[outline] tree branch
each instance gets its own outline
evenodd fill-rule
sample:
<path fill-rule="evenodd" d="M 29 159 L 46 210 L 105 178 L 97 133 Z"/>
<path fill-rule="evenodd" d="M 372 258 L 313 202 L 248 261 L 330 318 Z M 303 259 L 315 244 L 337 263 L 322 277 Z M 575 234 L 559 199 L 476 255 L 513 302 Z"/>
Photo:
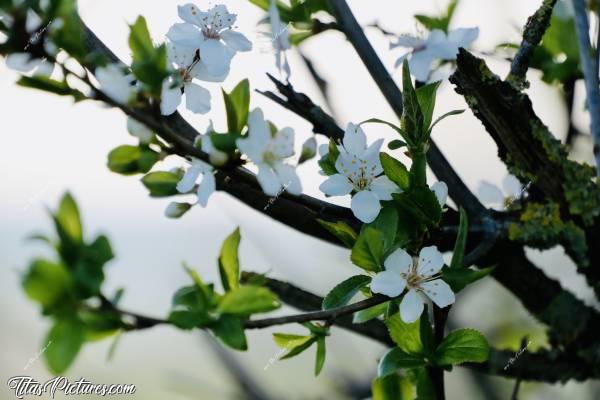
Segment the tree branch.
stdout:
<path fill-rule="evenodd" d="M 575 16 L 575 24 L 580 54 L 580 59 L 584 77 L 587 96 L 587 103 L 588 109 L 591 119 L 591 131 L 594 142 L 594 152 L 598 174 L 600 174 L 600 89 L 598 65 L 598 54 L 595 53 L 591 45 L 589 33 L 589 23 L 587 14 L 586 5 L 584 0 L 573 0 Z"/>

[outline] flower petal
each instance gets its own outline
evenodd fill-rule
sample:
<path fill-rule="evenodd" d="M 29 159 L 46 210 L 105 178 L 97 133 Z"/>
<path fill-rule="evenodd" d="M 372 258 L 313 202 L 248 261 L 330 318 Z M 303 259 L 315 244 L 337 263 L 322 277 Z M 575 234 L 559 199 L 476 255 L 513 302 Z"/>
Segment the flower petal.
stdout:
<path fill-rule="evenodd" d="M 403 273 L 407 273 L 412 265 L 413 261 L 412 257 L 402 248 L 397 249 L 388 256 L 384 262 L 384 264 L 386 271 L 391 271 L 399 275 Z"/>
<path fill-rule="evenodd" d="M 455 295 L 449 285 L 441 279 L 436 279 L 428 282 L 425 282 L 420 285 L 424 292 L 438 307 L 442 308 L 446 307 L 455 302 Z"/>
<path fill-rule="evenodd" d="M 519 197 L 523 190 L 520 181 L 513 175 L 510 174 L 505 176 L 502 182 L 502 187 L 506 195 L 512 197 Z"/>
<path fill-rule="evenodd" d="M 379 200 L 375 194 L 369 191 L 362 191 L 354 195 L 351 202 L 351 208 L 355 216 L 360 220 L 365 223 L 369 223 L 373 221 L 377 216 L 381 208 Z"/>
<path fill-rule="evenodd" d="M 341 174 L 335 174 L 327 178 L 318 188 L 325 194 L 329 196 L 341 196 L 349 194 L 352 192 L 353 186 L 350 182 L 347 177 Z"/>
<path fill-rule="evenodd" d="M 425 50 L 418 51 L 413 53 L 409 61 L 409 65 L 410 71 L 417 81 L 426 82 L 429 76 L 430 72 L 431 63 L 433 62 L 434 56 L 431 51 Z"/>
<path fill-rule="evenodd" d="M 271 143 L 271 150 L 277 157 L 282 158 L 286 158 L 292 156 L 294 153 L 294 130 L 289 127 L 285 127 L 277 132 L 272 138 Z"/>
<path fill-rule="evenodd" d="M 298 195 L 302 193 L 302 186 L 299 178 L 294 167 L 290 165 L 282 163 L 275 164 L 275 170 L 279 178 L 281 185 L 291 194 Z"/>
<path fill-rule="evenodd" d="M 181 102 L 182 98 L 182 93 L 180 87 L 171 87 L 173 82 L 169 79 L 165 79 L 162 86 L 161 101 L 160 107 L 162 115 L 170 115 L 174 113 Z"/>
<path fill-rule="evenodd" d="M 187 109 L 195 113 L 204 114 L 210 111 L 211 103 L 210 105 L 211 97 L 210 92 L 206 89 L 196 84 L 192 83 L 187 83 L 189 84 L 185 84 L 186 106 Z"/>
<path fill-rule="evenodd" d="M 201 207 L 206 207 L 208 200 L 210 196 L 216 189 L 216 182 L 215 177 L 212 172 L 209 172 L 204 174 L 202 181 L 199 186 L 197 191 L 198 203 Z"/>
<path fill-rule="evenodd" d="M 279 178 L 273 169 L 269 166 L 265 164 L 258 164 L 258 170 L 257 179 L 264 193 L 270 196 L 276 196 L 279 192 L 282 186 L 280 182 Z"/>
<path fill-rule="evenodd" d="M 172 25 L 166 36 L 172 43 L 175 47 L 182 46 L 190 50 L 194 53 L 196 49 L 198 49 L 200 45 L 204 40 L 204 37 L 200 31 L 194 26 L 188 23 L 177 23 Z M 174 46 L 169 46 L 168 49 L 172 47 Z M 183 63 L 178 65 L 184 65 Z M 186 64 L 188 65 L 192 62 Z"/>
<path fill-rule="evenodd" d="M 222 76 L 230 67 L 232 53 L 219 39 L 206 39 L 201 42 L 199 46 L 201 62 L 206 65 L 207 72 L 213 76 Z"/>
<path fill-rule="evenodd" d="M 127 122 L 127 129 L 129 133 L 133 136 L 137 137 L 141 143 L 147 144 L 151 142 L 154 137 L 153 131 L 144 124 L 138 121 L 132 117 L 128 117 Z"/>
<path fill-rule="evenodd" d="M 179 182 L 176 187 L 180 193 L 187 193 L 191 191 L 194 187 L 199 177 L 202 172 L 201 167 L 197 164 L 192 164 L 188 169 L 181 180 Z"/>
<path fill-rule="evenodd" d="M 252 44 L 246 37 L 246 36 L 239 32 L 234 31 L 230 29 L 221 32 L 220 37 L 224 40 L 228 47 L 235 51 L 245 52 L 252 50 Z"/>
<path fill-rule="evenodd" d="M 421 315 L 423 311 L 424 307 L 424 303 L 422 298 L 417 291 L 411 289 L 404 297 L 400 305 L 400 315 L 402 320 L 406 323 L 412 323 L 416 321 Z"/>
<path fill-rule="evenodd" d="M 370 186 L 370 190 L 375 193 L 378 198 L 385 201 L 392 200 L 391 193 L 400 193 L 401 189 L 397 185 L 384 175 L 383 175 L 376 178 L 372 181 Z"/>
<path fill-rule="evenodd" d="M 441 207 L 442 207 L 446 204 L 448 193 L 448 188 L 444 181 L 438 181 L 432 185 L 430 189 L 433 191 Z"/>
<path fill-rule="evenodd" d="M 487 205 L 499 205 L 503 204 L 504 200 L 504 196 L 501 190 L 495 185 L 487 181 L 483 181 L 479 183 L 478 190 L 478 195 L 482 202 Z"/>
<path fill-rule="evenodd" d="M 443 254 L 438 250 L 436 246 L 429 246 L 421 249 L 419 256 L 417 271 L 419 275 L 427 277 L 435 274 L 440 271 L 444 264 Z"/>
<path fill-rule="evenodd" d="M 203 24 L 201 17 L 207 14 L 202 12 L 195 5 L 191 3 L 186 3 L 188 4 L 178 6 L 178 14 L 181 19 L 191 24 L 193 24 L 201 28 Z"/>
<path fill-rule="evenodd" d="M 349 123 L 346 128 L 344 135 L 343 142 L 344 147 L 350 154 L 355 155 L 360 155 L 365 152 L 366 146 L 366 136 L 364 132 L 361 127 L 352 123 Z"/>
<path fill-rule="evenodd" d="M 406 286 L 406 281 L 398 274 L 392 271 L 384 271 L 376 274 L 373 278 L 370 286 L 372 292 L 377 293 L 383 294 L 389 297 L 396 297 L 400 295 L 403 291 Z"/>

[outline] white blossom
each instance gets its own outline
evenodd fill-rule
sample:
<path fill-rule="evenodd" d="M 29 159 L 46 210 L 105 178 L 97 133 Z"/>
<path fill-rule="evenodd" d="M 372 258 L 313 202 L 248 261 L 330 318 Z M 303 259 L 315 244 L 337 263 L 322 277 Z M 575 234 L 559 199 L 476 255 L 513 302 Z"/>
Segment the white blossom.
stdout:
<path fill-rule="evenodd" d="M 187 170 L 181 180 L 177 185 L 177 190 L 181 193 L 188 193 L 192 191 L 200 177 L 202 178 L 196 192 L 198 202 L 202 207 L 206 207 L 209 197 L 216 189 L 216 181 L 213 167 L 209 164 L 199 159 L 192 158 L 191 165 Z"/>
<path fill-rule="evenodd" d="M 502 183 L 502 189 L 495 185 L 485 180 L 481 182 L 478 187 L 478 193 L 479 197 L 484 204 L 499 209 L 503 209 L 521 195 L 524 191 L 519 180 L 514 176 L 509 174 L 504 177 Z"/>
<path fill-rule="evenodd" d="M 381 206 L 380 201 L 392 200 L 392 193 L 400 193 L 401 189 L 384 175 L 380 160 L 379 152 L 384 139 L 379 139 L 367 147 L 366 142 L 366 135 L 360 126 L 349 123 L 345 131 L 342 145 L 338 147 L 340 153 L 335 163 L 338 173 L 331 176 L 320 185 L 320 190 L 329 196 L 344 196 L 352 193 L 351 209 L 356 217 L 366 223 L 372 222 L 380 212 Z"/>
<path fill-rule="evenodd" d="M 284 72 L 286 80 L 289 80 L 291 73 L 286 51 L 290 49 L 291 45 L 289 41 L 289 28 L 281 22 L 279 11 L 276 4 L 276 0 L 271 0 L 269 10 L 269 19 L 271 27 L 271 41 L 275 52 L 276 66 L 279 72 Z"/>
<path fill-rule="evenodd" d="M 207 113 L 210 109 L 211 96 L 209 91 L 205 88 L 193 82 L 194 78 L 201 79 L 209 81 L 222 78 L 212 76 L 206 72 L 206 68 L 201 68 L 195 49 L 185 46 L 172 43 L 167 43 L 167 57 L 169 66 L 177 71 L 181 78 L 180 80 L 170 77 L 164 80 L 162 88 L 161 99 L 161 113 L 164 115 L 171 115 L 176 111 L 182 100 L 184 93 L 186 97 L 186 108 L 195 113 Z"/>
<path fill-rule="evenodd" d="M 114 101 L 120 104 L 126 104 L 134 97 L 136 90 L 135 86 L 133 84 L 133 78 L 131 75 L 124 72 L 123 67 L 117 64 L 110 64 L 106 66 L 97 68 L 95 74 L 100 86 L 101 91 Z"/>
<path fill-rule="evenodd" d="M 198 135 L 195 139 L 193 146 L 200 147 L 202 151 L 208 154 L 210 163 L 215 166 L 222 166 L 226 164 L 229 158 L 227 153 L 217 149 L 214 145 L 212 140 L 211 135 L 218 135 L 214 129 L 212 120 L 211 119 L 209 125 L 205 134 Z"/>
<path fill-rule="evenodd" d="M 250 112 L 248 119 L 248 136 L 236 141 L 238 149 L 249 157 L 258 168 L 257 179 L 263 190 L 267 195 L 276 196 L 283 188 L 292 194 L 300 194 L 302 190 L 301 183 L 294 166 L 285 163 L 285 159 L 294 155 L 294 132 L 292 128 L 286 127 L 272 134 L 268 123 L 264 118 L 262 111 L 258 108 Z"/>
<path fill-rule="evenodd" d="M 232 29 L 237 15 L 229 13 L 225 5 L 215 5 L 207 11 L 202 11 L 192 4 L 186 4 L 178 7 L 179 17 L 186 22 L 173 25 L 167 35 L 172 42 L 190 48 L 199 50 L 201 68 L 206 68 L 206 72 L 213 76 L 222 76 L 227 75 L 232 57 L 239 51 L 248 51 L 252 49 L 252 44 L 244 35 Z"/>
<path fill-rule="evenodd" d="M 439 272 L 445 264 L 442 255 L 435 246 L 422 248 L 418 257 L 411 257 L 404 249 L 398 249 L 391 253 L 384 262 L 385 270 L 376 274 L 371 283 L 371 291 L 391 297 L 398 297 L 405 289 L 409 289 L 400 303 L 400 316 L 404 322 L 411 323 L 417 320 L 423 312 L 425 302 L 429 297 L 438 307 L 443 308 L 455 302 L 455 296 L 449 285 L 440 278 Z"/>
<path fill-rule="evenodd" d="M 400 36 L 396 43 L 391 44 L 390 48 L 401 47 L 413 49 L 400 57 L 396 62 L 396 67 L 400 66 L 405 58 L 409 57 L 409 67 L 411 72 L 418 81 L 427 82 L 430 77 L 431 69 L 432 65 L 435 60 L 455 60 L 460 47 L 468 48 L 477 37 L 480 29 L 476 28 L 462 28 L 454 30 L 450 30 L 447 34 L 444 31 L 437 29 L 432 30 L 426 38 L 421 38 L 413 36 L 407 35 Z"/>

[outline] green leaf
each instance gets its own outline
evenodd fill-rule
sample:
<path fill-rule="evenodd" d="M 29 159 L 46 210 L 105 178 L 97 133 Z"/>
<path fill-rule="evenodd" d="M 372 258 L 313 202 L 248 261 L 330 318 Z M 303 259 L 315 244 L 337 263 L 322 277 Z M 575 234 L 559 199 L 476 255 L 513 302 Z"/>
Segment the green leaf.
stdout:
<path fill-rule="evenodd" d="M 57 264 L 43 259 L 39 259 L 33 261 L 22 281 L 22 287 L 29 298 L 41 304 L 44 309 L 51 308 L 60 304 L 62 300 L 67 299 L 73 283 L 68 271 L 62 264 Z"/>
<path fill-rule="evenodd" d="M 104 235 L 99 235 L 92 243 L 84 247 L 83 256 L 86 260 L 96 265 L 101 267 L 108 262 L 114 258 L 114 254 L 111 247 L 109 239 Z"/>
<path fill-rule="evenodd" d="M 73 318 L 57 319 L 49 332 L 46 339 L 46 349 L 44 356 L 48 367 L 53 374 L 61 374 L 66 371 L 75 359 L 84 342 L 85 336 L 85 329 L 82 322 Z"/>
<path fill-rule="evenodd" d="M 172 310 L 168 317 L 168 321 L 177 327 L 181 329 L 188 330 L 204 325 L 208 320 L 205 314 L 201 312 L 189 310 L 181 309 L 183 310 Z"/>
<path fill-rule="evenodd" d="M 83 232 L 79 209 L 74 199 L 71 194 L 67 192 L 62 197 L 57 211 L 55 215 L 55 219 L 61 230 L 66 235 L 74 242 L 82 242 L 83 238 Z"/>
<path fill-rule="evenodd" d="M 382 232 L 374 228 L 366 226 L 361 232 L 361 233 L 352 249 L 351 256 L 351 261 L 356 265 L 368 271 L 378 272 L 382 269 L 381 264 L 383 253 L 384 240 Z"/>
<path fill-rule="evenodd" d="M 436 93 L 442 81 L 438 81 L 420 87 L 416 89 L 416 93 L 419 105 L 422 111 L 423 115 L 423 128 L 427 131 L 431 123 L 433 114 L 435 106 L 436 97 Z"/>
<path fill-rule="evenodd" d="M 179 193 L 176 187 L 181 179 L 181 176 L 175 173 L 164 171 L 158 171 L 156 172 L 152 172 L 144 176 L 141 180 L 143 184 L 149 191 L 151 197 L 165 197 L 175 195 Z"/>
<path fill-rule="evenodd" d="M 442 115 L 435 120 L 431 125 L 428 130 L 428 132 L 431 132 L 436 125 L 441 121 L 446 118 L 450 116 L 462 114 L 465 110 L 461 110 L 463 109 L 459 110 L 453 110 Z"/>
<path fill-rule="evenodd" d="M 386 153 L 382 152 L 380 154 L 380 160 L 384 171 L 386 176 L 403 190 L 408 190 L 410 182 L 410 178 L 408 170 L 402 163 Z"/>
<path fill-rule="evenodd" d="M 427 371 L 425 368 L 418 368 L 411 371 L 414 373 L 414 379 L 416 382 L 416 388 L 417 396 L 416 400 L 436 400 L 435 392 L 434 391 L 434 387 Z"/>
<path fill-rule="evenodd" d="M 312 344 L 316 342 L 317 341 L 319 337 L 317 336 L 309 336 L 308 340 L 302 344 L 292 348 L 289 348 L 289 352 L 288 352 L 279 359 L 282 360 L 289 359 L 296 356 L 300 354 L 312 346 Z"/>
<path fill-rule="evenodd" d="M 479 332 L 473 329 L 459 329 L 448 334 L 439 345 L 435 353 L 435 360 L 436 364 L 441 366 L 446 365 L 452 365 L 461 364 L 465 362 L 483 362 L 488 359 L 489 351 L 489 346 L 484 336 Z"/>
<path fill-rule="evenodd" d="M 280 333 L 273 333 L 273 338 L 278 347 L 285 349 L 292 349 L 303 345 L 307 342 L 312 339 L 312 336 L 306 335 L 300 335 Z"/>
<path fill-rule="evenodd" d="M 399 219 L 397 209 L 390 204 L 383 207 L 377 217 L 369 226 L 374 228 L 381 232 L 383 236 L 384 247 L 383 252 L 386 253 L 396 246 L 395 245 L 398 228 Z"/>
<path fill-rule="evenodd" d="M 424 348 L 420 335 L 420 321 L 418 320 L 410 324 L 403 321 L 397 312 L 385 319 L 385 323 L 391 338 L 397 344 L 399 349 L 406 353 L 413 354 L 423 354 Z"/>
<path fill-rule="evenodd" d="M 242 318 L 226 315 L 222 315 L 215 323 L 210 326 L 210 328 L 215 335 L 224 343 L 230 347 L 237 350 L 243 351 L 247 350 L 247 342 Z"/>
<path fill-rule="evenodd" d="M 435 350 L 436 344 L 432 325 L 429 319 L 428 305 L 424 307 L 426 307 L 425 312 L 422 313 L 419 322 L 419 330 L 420 340 L 422 344 L 423 348 L 423 352 L 428 358 L 432 358 L 432 356 Z"/>
<path fill-rule="evenodd" d="M 386 311 L 389 302 L 386 302 L 354 313 L 353 319 L 353 323 L 356 324 L 364 323 L 380 316 Z"/>
<path fill-rule="evenodd" d="M 249 112 L 250 92 L 249 82 L 248 79 L 244 79 L 236 85 L 236 87 L 229 93 L 222 90 L 227 116 L 228 128 L 228 132 L 240 133 L 246 124 Z"/>
<path fill-rule="evenodd" d="M 242 286 L 233 289 L 225 294 L 221 300 L 217 309 L 218 313 L 239 315 L 243 316 L 258 313 L 268 312 L 276 309 L 280 307 L 280 303 L 276 295 L 266 288 L 254 286 Z"/>
<path fill-rule="evenodd" d="M 408 379 L 394 374 L 391 374 L 386 376 L 374 379 L 372 383 L 372 400 L 412 400 L 413 398 L 412 387 Z"/>
<path fill-rule="evenodd" d="M 452 259 L 450 264 L 450 268 L 461 268 L 466 267 L 464 264 L 464 256 L 465 252 L 468 229 L 468 217 L 466 212 L 461 206 L 460 211 L 460 218 L 458 232 L 454 248 Z"/>
<path fill-rule="evenodd" d="M 356 242 L 358 236 L 354 229 L 344 222 L 343 221 L 331 222 L 326 221 L 321 219 L 317 219 L 317 222 L 333 235 L 338 238 L 341 242 L 349 248 L 352 248 Z"/>
<path fill-rule="evenodd" d="M 407 143 L 401 140 L 397 139 L 393 140 L 388 143 L 388 148 L 391 150 L 395 150 L 407 146 Z"/>
<path fill-rule="evenodd" d="M 493 271 L 494 267 L 490 267 L 476 270 L 469 268 L 442 268 L 442 277 L 445 282 L 449 284 L 455 294 L 460 291 L 469 284 L 470 284 L 487 276 Z"/>
<path fill-rule="evenodd" d="M 108 155 L 108 160 L 107 165 L 110 170 L 116 173 L 127 175 L 143 172 L 147 172 L 158 161 L 159 157 L 158 153 L 148 148 L 143 148 L 131 145 L 121 145 L 111 151 Z"/>
<path fill-rule="evenodd" d="M 204 313 L 208 311 L 209 305 L 205 294 L 198 286 L 195 285 L 191 286 L 186 286 L 179 289 L 177 291 L 173 296 L 172 302 L 172 306 L 176 308 L 178 307 L 182 307 L 188 310 Z"/>
<path fill-rule="evenodd" d="M 441 220 L 442 210 L 434 193 L 428 187 L 418 187 L 412 189 L 409 191 L 392 195 L 397 204 L 405 211 L 411 215 L 419 222 L 431 228 L 436 227 Z"/>
<path fill-rule="evenodd" d="M 19 86 L 41 90 L 63 96 L 72 96 L 76 102 L 84 100 L 87 98 L 83 93 L 78 90 L 71 88 L 66 81 L 59 81 L 43 76 L 34 76 L 30 77 L 26 76 L 21 76 L 19 80 L 16 82 Z"/>
<path fill-rule="evenodd" d="M 401 121 L 403 130 L 407 132 L 413 140 L 414 145 L 422 142 L 424 130 L 424 117 L 419 104 L 416 92 L 413 86 L 407 59 L 403 61 L 403 112 Z"/>
<path fill-rule="evenodd" d="M 413 354 L 405 352 L 399 348 L 393 348 L 386 353 L 379 362 L 378 369 L 378 376 L 385 376 L 393 373 L 400 368 L 415 368 L 425 366 L 426 362 L 424 356 L 421 354 Z"/>
<path fill-rule="evenodd" d="M 323 300 L 322 307 L 323 310 L 328 310 L 346 305 L 358 292 L 362 288 L 367 286 L 371 281 L 371 277 L 364 275 L 356 275 L 345 280 L 337 285 L 327 294 Z"/>
<path fill-rule="evenodd" d="M 325 337 L 322 336 L 317 339 L 316 359 L 315 364 L 315 376 L 319 375 L 324 365 L 326 357 L 326 346 Z"/>
<path fill-rule="evenodd" d="M 145 18 L 139 16 L 133 25 L 130 26 L 129 45 L 132 52 L 132 70 L 135 76 L 149 88 L 152 94 L 158 97 L 160 96 L 164 79 L 168 76 L 167 65 L 167 53 L 166 46 L 162 45 L 155 48 L 150 35 Z"/>
<path fill-rule="evenodd" d="M 222 245 L 218 262 L 219 262 L 219 270 L 223 286 L 226 291 L 228 291 L 239 287 L 239 277 L 240 271 L 238 254 L 239 248 L 239 244 L 241 239 L 239 226 L 224 241 Z"/>

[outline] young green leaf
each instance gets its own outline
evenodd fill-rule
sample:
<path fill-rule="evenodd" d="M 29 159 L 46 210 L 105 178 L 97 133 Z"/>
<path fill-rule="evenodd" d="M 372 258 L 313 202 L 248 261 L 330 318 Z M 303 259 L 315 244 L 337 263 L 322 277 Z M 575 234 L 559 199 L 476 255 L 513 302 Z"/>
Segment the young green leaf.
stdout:
<path fill-rule="evenodd" d="M 399 313 L 396 312 L 385 319 L 385 323 L 391 338 L 399 346 L 397 347 L 406 353 L 413 354 L 422 354 L 424 351 L 424 347 L 420 335 L 420 321 L 418 320 L 410 324 L 403 321 L 400 317 Z"/>
<path fill-rule="evenodd" d="M 83 232 L 79 209 L 74 199 L 71 194 L 67 192 L 62 197 L 57 211 L 55 215 L 56 220 L 62 231 L 74 242 L 81 242 L 83 239 Z"/>
<path fill-rule="evenodd" d="M 112 150 L 108 155 L 107 167 L 113 172 L 125 175 L 129 175 L 147 171 L 151 169 L 154 164 L 158 161 L 159 157 L 158 153 L 148 148 L 142 148 L 137 146 L 127 145 L 122 145 Z"/>
<path fill-rule="evenodd" d="M 57 264 L 43 259 L 39 259 L 33 261 L 23 279 L 22 284 L 24 290 L 28 297 L 37 302 L 45 309 L 47 309 L 60 304 L 62 300 L 68 299 L 68 294 L 72 289 L 73 283 L 68 271 L 62 264 Z"/>
<path fill-rule="evenodd" d="M 249 83 L 248 79 L 244 79 L 236 85 L 236 87 L 229 93 L 222 90 L 227 116 L 228 127 L 228 131 L 234 133 L 241 133 L 245 125 L 246 125 L 249 111 L 250 93 Z"/>
<path fill-rule="evenodd" d="M 416 93 L 419 104 L 423 114 L 423 129 L 428 130 L 431 124 L 433 114 L 435 106 L 436 97 L 436 93 L 442 81 L 438 81 L 420 87 L 416 89 Z"/>
<path fill-rule="evenodd" d="M 363 121 L 358 125 L 361 125 L 367 123 L 375 123 L 382 124 L 386 125 L 390 127 L 400 134 L 400 135 L 409 146 L 412 146 L 414 143 L 411 136 L 409 134 L 406 130 L 387 121 L 376 118 L 372 118 L 367 120 Z M 401 145 L 397 148 L 402 147 Z M 405 142 L 399 141 L 403 143 Z"/>
<path fill-rule="evenodd" d="M 351 256 L 352 262 L 358 266 L 368 271 L 378 272 L 382 269 L 381 265 L 383 254 L 384 239 L 382 232 L 372 227 L 367 227 L 362 230 L 355 244 L 352 249 Z"/>
<path fill-rule="evenodd" d="M 141 82 L 147 85 L 153 95 L 158 97 L 161 93 L 163 80 L 168 76 L 167 63 L 167 53 L 165 44 L 155 48 L 150 35 L 146 21 L 141 15 L 130 28 L 129 45 L 132 52 L 132 70 L 136 78 Z"/>
<path fill-rule="evenodd" d="M 454 110 L 446 113 L 437 118 L 431 125 L 429 128 L 428 133 L 430 133 L 436 125 L 444 119 L 450 116 L 462 114 L 465 110 L 464 109 L 460 109 L 458 110 Z"/>
<path fill-rule="evenodd" d="M 463 268 L 442 268 L 442 277 L 445 282 L 449 284 L 455 294 L 460 291 L 469 284 L 470 284 L 487 276 L 493 271 L 494 267 L 490 267 L 481 269 Z"/>
<path fill-rule="evenodd" d="M 53 374 L 60 374 L 67 370 L 75 359 L 81 348 L 85 338 L 85 328 L 82 322 L 74 318 L 57 319 L 48 334 L 45 343 L 47 343 L 46 350 L 44 356 L 48 367 Z"/>
<path fill-rule="evenodd" d="M 243 316 L 258 313 L 268 312 L 277 309 L 281 305 L 276 295 L 267 288 L 247 285 L 232 289 L 223 296 L 216 311 L 223 314 L 231 314 Z"/>
<path fill-rule="evenodd" d="M 473 329 L 459 329 L 448 334 L 439 345 L 435 352 L 435 363 L 440 366 L 461 364 L 465 362 L 483 362 L 487 360 L 489 353 L 489 346 L 484 336 L 479 332 Z"/>
<path fill-rule="evenodd" d="M 273 333 L 273 338 L 277 346 L 284 349 L 291 349 L 303 345 L 313 337 L 309 335 L 300 335 L 280 333 Z"/>
<path fill-rule="evenodd" d="M 380 152 L 380 160 L 384 171 L 386 176 L 403 190 L 403 191 L 408 190 L 410 182 L 410 177 L 408 169 L 399 161 L 387 154 L 388 153 Z"/>
<path fill-rule="evenodd" d="M 197 311 L 187 310 L 172 310 L 168 317 L 168 321 L 177 327 L 184 330 L 190 330 L 205 324 L 208 320 L 206 314 Z"/>
<path fill-rule="evenodd" d="M 149 191 L 151 197 L 166 197 L 175 195 L 179 193 L 176 187 L 181 179 L 181 176 L 175 173 L 164 171 L 155 171 L 157 172 L 152 172 L 144 176 L 141 180 L 143 184 Z"/>
<path fill-rule="evenodd" d="M 42 76 L 34 76 L 30 77 L 26 76 L 21 76 L 17 82 L 17 85 L 24 87 L 36 89 L 63 96 L 73 96 L 75 102 L 81 101 L 87 98 L 83 93 L 76 89 L 71 88 L 66 81 L 60 81 Z"/>
<path fill-rule="evenodd" d="M 358 236 L 354 229 L 344 222 L 343 221 L 329 222 L 321 219 L 317 219 L 317 222 L 333 235 L 338 238 L 341 242 L 349 248 L 352 248 L 356 242 Z"/>
<path fill-rule="evenodd" d="M 403 72 L 402 76 L 403 86 L 403 107 L 402 123 L 401 125 L 404 131 L 408 133 L 412 139 L 413 145 L 422 144 L 423 140 L 424 126 L 424 117 L 419 104 L 416 92 L 413 86 L 409 68 L 408 61 L 405 59 L 403 63 Z"/>
<path fill-rule="evenodd" d="M 353 318 L 353 323 L 356 324 L 364 323 L 380 316 L 385 312 L 387 308 L 388 302 L 386 302 L 354 313 Z"/>
<path fill-rule="evenodd" d="M 238 253 L 239 249 L 239 245 L 241 238 L 239 227 L 226 238 L 222 245 L 218 262 L 219 262 L 219 270 L 223 286 L 226 291 L 228 291 L 239 287 L 239 277 L 240 273 Z"/>
<path fill-rule="evenodd" d="M 397 139 L 390 141 L 388 144 L 388 148 L 391 150 L 395 150 L 407 146 L 407 143 L 402 140 Z"/>
<path fill-rule="evenodd" d="M 410 191 L 392 195 L 398 206 L 415 218 L 418 222 L 427 226 L 428 227 L 436 227 L 441 220 L 442 210 L 434 193 L 428 187 L 418 187 L 410 190 Z"/>
<path fill-rule="evenodd" d="M 455 243 L 452 259 L 450 264 L 450 268 L 461 268 L 465 267 L 463 262 L 466 245 L 467 236 L 468 230 L 468 217 L 465 210 L 461 206 L 460 211 L 460 216 L 459 227 L 457 237 Z"/>
<path fill-rule="evenodd" d="M 395 245 L 398 228 L 399 219 L 397 210 L 391 203 L 383 207 L 377 217 L 369 226 L 376 229 L 382 233 L 384 245 L 383 252 L 386 253 L 390 251 Z"/>
<path fill-rule="evenodd" d="M 362 288 L 367 286 L 371 281 L 371 277 L 364 275 L 356 275 L 345 280 L 337 285 L 327 294 L 323 300 L 322 306 L 323 310 L 328 310 L 346 305 L 358 292 Z"/>
<path fill-rule="evenodd" d="M 391 374 L 374 379 L 372 383 L 372 400 L 410 400 L 414 399 L 412 386 L 406 377 L 403 377 L 396 374 Z"/>
<path fill-rule="evenodd" d="M 247 342 L 242 318 L 228 315 L 222 315 L 216 322 L 209 326 L 210 330 L 225 344 L 233 349 L 243 351 L 247 350 Z"/>
<path fill-rule="evenodd" d="M 324 365 L 326 357 L 326 346 L 325 337 L 322 336 L 317 339 L 316 359 L 315 364 L 315 376 L 319 375 Z"/>
<path fill-rule="evenodd" d="M 393 348 L 386 353 L 379 362 L 378 369 L 378 376 L 382 377 L 393 373 L 400 368 L 413 368 L 425 366 L 426 362 L 424 356 L 421 354 L 408 353 L 399 348 Z"/>

